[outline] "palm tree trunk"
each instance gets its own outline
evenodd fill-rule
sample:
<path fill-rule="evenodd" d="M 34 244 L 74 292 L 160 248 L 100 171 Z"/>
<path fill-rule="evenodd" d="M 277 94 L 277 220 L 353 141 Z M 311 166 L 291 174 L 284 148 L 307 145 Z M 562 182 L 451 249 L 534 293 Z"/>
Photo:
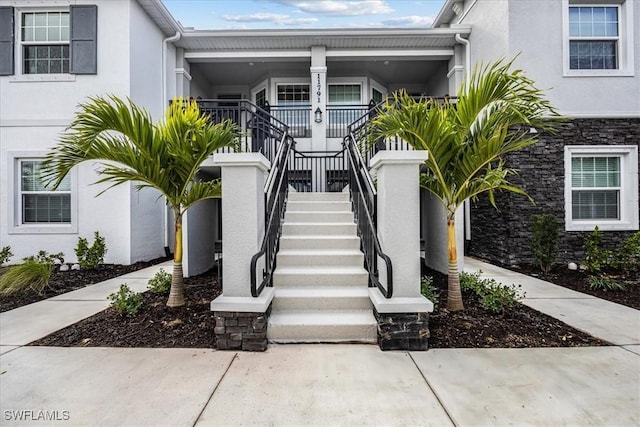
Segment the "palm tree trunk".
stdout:
<path fill-rule="evenodd" d="M 167 307 L 176 307 L 185 305 L 182 263 L 183 250 L 182 231 L 182 216 L 178 210 L 174 210 L 175 220 L 175 234 L 174 257 L 174 262 L 171 287 L 167 303 Z"/>
<path fill-rule="evenodd" d="M 448 284 L 447 309 L 451 311 L 460 311 L 464 309 L 460 285 L 460 277 L 458 269 L 458 263 L 457 252 L 454 214 L 451 214 L 448 219 L 447 223 L 448 231 Z"/>

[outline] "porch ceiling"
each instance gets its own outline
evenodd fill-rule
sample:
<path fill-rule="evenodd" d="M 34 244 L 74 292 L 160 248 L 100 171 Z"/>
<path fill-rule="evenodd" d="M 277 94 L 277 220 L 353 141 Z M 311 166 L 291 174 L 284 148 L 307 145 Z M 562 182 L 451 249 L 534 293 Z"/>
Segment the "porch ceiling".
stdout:
<path fill-rule="evenodd" d="M 328 58 L 327 67 L 327 74 L 328 78 L 337 77 L 350 77 L 371 76 L 382 84 L 397 83 L 423 83 L 429 80 L 445 63 L 441 60 L 419 60 L 406 58 L 385 60 L 384 58 L 372 60 L 347 60 L 341 58 L 333 60 Z M 226 85 L 248 84 L 253 85 L 268 77 L 309 77 L 310 60 L 275 62 L 271 61 L 251 60 L 236 62 L 227 61 L 197 62 L 191 64 L 193 73 L 206 78 L 209 84 Z"/>
<path fill-rule="evenodd" d="M 457 28 L 409 29 L 334 29 L 312 30 L 246 30 L 204 31 L 188 30 L 176 44 L 188 51 L 216 51 L 305 50 L 318 45 L 325 46 L 329 49 L 408 49 L 451 48 L 456 44 L 455 34 L 468 35 L 471 31 L 469 27 Z"/>

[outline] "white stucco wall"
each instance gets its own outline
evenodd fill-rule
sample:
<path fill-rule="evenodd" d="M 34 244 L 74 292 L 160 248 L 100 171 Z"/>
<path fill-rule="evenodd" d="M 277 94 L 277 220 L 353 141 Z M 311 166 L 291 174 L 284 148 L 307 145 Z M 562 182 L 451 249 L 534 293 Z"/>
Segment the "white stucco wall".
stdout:
<path fill-rule="evenodd" d="M 98 231 L 106 238 L 108 251 L 105 262 L 125 264 L 142 259 L 148 259 L 162 255 L 161 204 L 156 202 L 157 195 L 150 192 L 137 193 L 130 184 L 121 185 L 96 198 L 102 187 L 88 185 L 97 179 L 96 165 L 87 163 L 78 167 L 74 177 L 76 208 L 72 213 L 72 225 L 63 232 L 55 232 L 56 227 L 41 226 L 35 233 L 18 224 L 17 205 L 16 161 L 11 159 L 42 156 L 57 143 L 59 136 L 73 119 L 78 103 L 86 101 L 88 96 L 112 94 L 123 97 L 130 96 L 156 114 L 160 112 L 160 72 L 149 72 L 149 67 L 159 70 L 161 53 L 160 33 L 149 26 L 151 21 L 135 2 L 106 0 L 38 1 L 17 0 L 8 3 L 20 10 L 34 10 L 52 7 L 67 10 L 70 4 L 96 4 L 98 9 L 97 60 L 97 75 L 21 75 L 20 52 L 16 52 L 16 75 L 0 77 L 0 246 L 10 245 L 14 254 L 13 263 L 42 249 L 51 252 L 64 252 L 67 261 L 75 260 L 74 250 L 78 237 L 92 238 L 94 231 Z M 150 43 L 157 44 L 154 51 L 147 48 Z M 144 32 L 148 36 L 143 36 L 136 31 Z"/>
<path fill-rule="evenodd" d="M 509 55 L 523 52 L 518 59 L 517 66 L 523 68 L 536 83 L 538 87 L 547 89 L 548 98 L 563 114 L 574 117 L 587 116 L 605 117 L 620 116 L 640 116 L 640 3 L 636 0 L 626 0 L 627 5 L 623 12 L 632 12 L 634 17 L 633 46 L 635 52 L 634 63 L 631 67 L 635 76 L 565 76 L 563 68 L 563 8 L 568 6 L 564 1 L 544 2 L 533 0 L 511 0 L 509 4 Z M 625 28 L 623 22 L 622 29 L 628 36 L 632 28 Z"/>
<path fill-rule="evenodd" d="M 216 216 L 214 200 L 205 200 L 189 208 L 183 220 L 184 232 L 184 249 L 183 265 L 184 273 L 186 277 L 197 275 L 207 271 L 212 267 L 214 259 L 214 245 L 217 232 L 215 218 Z"/>

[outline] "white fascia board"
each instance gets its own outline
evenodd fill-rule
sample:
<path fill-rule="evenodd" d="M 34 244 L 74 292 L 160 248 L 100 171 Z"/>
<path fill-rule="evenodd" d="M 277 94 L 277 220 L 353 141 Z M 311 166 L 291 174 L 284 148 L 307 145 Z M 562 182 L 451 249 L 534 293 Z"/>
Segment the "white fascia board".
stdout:
<path fill-rule="evenodd" d="M 396 36 L 420 36 L 456 34 L 456 33 L 467 34 L 471 32 L 471 26 L 466 25 L 462 25 L 455 28 L 413 28 L 409 29 L 397 28 L 352 29 L 311 29 L 289 30 L 271 30 L 267 29 L 255 30 L 220 30 L 216 31 L 204 30 L 186 30 L 184 36 L 186 40 L 192 37 L 256 37 L 260 38 L 269 37 L 289 37 L 293 38 L 300 37 L 338 37 L 342 38 L 357 37 L 384 37 L 386 38 Z"/>
<path fill-rule="evenodd" d="M 346 49 L 328 49 L 326 53 L 326 57 L 332 57 L 336 58 L 341 57 L 418 57 L 449 57 L 454 55 L 454 49 L 387 49 L 383 50 L 377 49 L 364 49 L 360 50 Z"/>
<path fill-rule="evenodd" d="M 260 58 L 310 58 L 312 53 L 308 50 L 260 50 L 258 51 L 187 51 L 184 55 L 185 59 L 226 59 L 235 58 L 239 59 Z"/>

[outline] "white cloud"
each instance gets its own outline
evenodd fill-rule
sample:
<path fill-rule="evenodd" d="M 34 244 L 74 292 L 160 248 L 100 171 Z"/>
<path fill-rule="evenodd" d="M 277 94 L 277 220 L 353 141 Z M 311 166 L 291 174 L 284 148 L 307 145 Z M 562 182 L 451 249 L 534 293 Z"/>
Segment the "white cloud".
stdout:
<path fill-rule="evenodd" d="M 304 25 L 313 24 L 319 20 L 316 18 L 292 18 L 288 15 L 283 14 L 265 13 L 253 13 L 255 14 L 239 15 L 224 15 L 222 18 L 227 21 L 248 23 L 253 22 L 259 22 L 263 23 L 266 22 L 278 25 Z"/>
<path fill-rule="evenodd" d="M 273 0 L 278 3 L 285 4 L 295 7 L 301 12 L 335 16 L 353 16 L 370 15 L 390 13 L 395 10 L 389 6 L 386 0 L 362 0 L 358 1 L 330 0 Z"/>
<path fill-rule="evenodd" d="M 390 27 L 420 27 L 431 26 L 435 18 L 428 16 L 413 16 L 408 16 L 402 17 L 392 18 L 382 21 L 382 25 Z"/>

